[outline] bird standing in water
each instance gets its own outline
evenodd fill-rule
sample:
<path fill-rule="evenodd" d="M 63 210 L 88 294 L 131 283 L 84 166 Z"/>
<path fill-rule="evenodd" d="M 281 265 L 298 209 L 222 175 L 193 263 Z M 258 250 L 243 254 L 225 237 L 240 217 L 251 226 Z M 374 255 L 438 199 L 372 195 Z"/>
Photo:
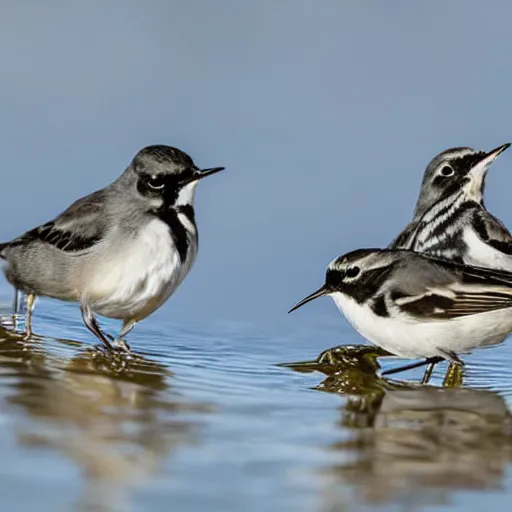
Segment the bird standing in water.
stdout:
<path fill-rule="evenodd" d="M 123 338 L 136 324 L 162 306 L 178 287 L 190 270 L 196 258 L 198 247 L 198 234 L 193 206 L 195 189 L 199 181 L 220 171 L 223 167 L 200 170 L 186 153 L 170 146 L 156 145 L 146 147 L 137 153 L 131 163 L 119 178 L 106 187 L 78 200 L 53 220 L 31 230 L 8 243 L 0 244 L 0 258 L 8 281 L 27 296 L 26 331 L 31 334 L 31 316 L 35 298 L 41 296 L 79 303 L 85 325 L 109 349 L 130 350 Z M 118 337 L 113 341 L 102 332 L 94 314 L 124 321 Z"/>

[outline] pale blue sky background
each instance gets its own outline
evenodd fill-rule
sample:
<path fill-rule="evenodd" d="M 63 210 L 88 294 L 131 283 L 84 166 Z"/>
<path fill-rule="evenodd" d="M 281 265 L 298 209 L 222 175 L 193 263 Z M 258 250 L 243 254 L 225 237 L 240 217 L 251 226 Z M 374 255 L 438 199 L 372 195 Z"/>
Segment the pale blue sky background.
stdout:
<path fill-rule="evenodd" d="M 49 1 L 4 2 L 0 19 L 0 161 L 2 181 L 0 239 L 6 240 L 56 215 L 75 199 L 105 185 L 117 177 L 140 148 L 153 142 L 174 145 L 189 153 L 200 167 L 224 165 L 228 171 L 202 184 L 197 195 L 197 212 L 201 241 L 199 257 L 193 271 L 162 314 L 253 320 L 281 318 L 292 304 L 321 283 L 326 264 L 338 254 L 362 246 L 385 246 L 409 220 L 424 167 L 436 153 L 453 145 L 469 145 L 488 149 L 512 140 L 512 39 L 511 35 L 512 4 L 504 0 L 483 2 L 464 0 L 446 2 L 303 0 L 86 1 L 81 2 Z M 512 154 L 504 153 L 489 176 L 486 200 L 490 209 L 511 226 Z M 302 314 L 311 315 L 327 307 L 319 301 Z"/>

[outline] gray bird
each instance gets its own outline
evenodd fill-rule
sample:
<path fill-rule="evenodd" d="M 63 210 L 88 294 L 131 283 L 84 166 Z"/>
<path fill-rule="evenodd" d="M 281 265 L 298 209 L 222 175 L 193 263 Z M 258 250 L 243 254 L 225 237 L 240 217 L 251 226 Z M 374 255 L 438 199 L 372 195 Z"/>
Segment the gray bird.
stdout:
<path fill-rule="evenodd" d="M 512 273 L 504 271 L 464 265 L 447 260 L 428 257 L 411 251 L 383 249 L 360 249 L 339 257 L 331 262 L 327 269 L 323 286 L 294 306 L 290 312 L 319 297 L 327 295 L 331 296 L 340 311 L 360 334 L 379 347 L 397 356 L 410 359 L 426 358 L 425 362 L 408 367 L 431 363 L 427 373 L 431 372 L 434 364 L 444 359 L 454 363 L 463 364 L 458 356 L 478 347 L 486 346 L 502 342 L 512 330 Z"/>
<path fill-rule="evenodd" d="M 486 175 L 490 165 L 511 144 L 504 144 L 489 152 L 479 151 L 465 147 L 459 147 L 446 150 L 435 157 L 429 164 L 425 171 L 412 221 L 390 244 L 390 248 L 411 250 L 472 265 L 481 266 L 512 271 L 512 235 L 501 221 L 486 210 L 483 197 Z"/>
<path fill-rule="evenodd" d="M 200 170 L 186 153 L 169 146 L 156 145 L 146 147 L 137 153 L 131 163 L 119 178 L 106 187 L 78 200 L 53 220 L 31 230 L 10 242 L 0 245 L 0 257 L 8 281 L 27 296 L 26 331 L 31 334 L 31 315 L 36 295 L 79 303 L 85 325 L 109 349 L 130 350 L 123 337 L 140 321 L 162 306 L 178 287 L 192 267 L 198 250 L 198 236 L 193 205 L 195 188 L 199 180 L 223 170 L 223 167 Z M 112 343 L 99 327 L 94 313 L 110 318 L 123 320 L 122 327 L 116 340 Z"/>

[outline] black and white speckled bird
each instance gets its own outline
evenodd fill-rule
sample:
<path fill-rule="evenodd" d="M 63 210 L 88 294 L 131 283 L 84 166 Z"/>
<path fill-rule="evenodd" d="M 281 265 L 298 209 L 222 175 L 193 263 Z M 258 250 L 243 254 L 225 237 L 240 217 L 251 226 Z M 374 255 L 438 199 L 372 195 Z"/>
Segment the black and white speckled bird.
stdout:
<path fill-rule="evenodd" d="M 396 238 L 389 246 L 395 249 L 406 249 L 472 265 L 512 271 L 512 235 L 501 221 L 486 210 L 483 197 L 486 175 L 490 165 L 511 144 L 504 144 L 488 152 L 480 151 L 465 147 L 459 147 L 446 150 L 435 157 L 429 164 L 425 171 L 412 221 Z"/>

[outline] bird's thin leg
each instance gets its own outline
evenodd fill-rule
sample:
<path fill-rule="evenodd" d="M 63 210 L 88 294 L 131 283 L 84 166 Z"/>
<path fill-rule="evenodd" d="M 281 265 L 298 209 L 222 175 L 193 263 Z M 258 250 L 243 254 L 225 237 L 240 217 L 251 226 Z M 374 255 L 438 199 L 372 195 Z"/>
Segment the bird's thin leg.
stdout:
<path fill-rule="evenodd" d="M 12 308 L 13 328 L 16 330 L 18 326 L 18 318 L 20 314 L 21 316 L 22 302 L 22 291 L 16 288 L 14 290 L 14 294 Z"/>
<path fill-rule="evenodd" d="M 431 362 L 428 366 L 421 382 L 423 384 L 428 384 L 429 381 L 433 372 L 434 368 L 435 367 L 437 363 L 435 362 Z"/>
<path fill-rule="evenodd" d="M 25 326 L 25 339 L 29 339 L 32 335 L 32 328 L 31 324 L 32 320 L 32 315 L 36 297 L 34 293 L 29 293 L 26 298 L 26 303 Z"/>
<path fill-rule="evenodd" d="M 431 364 L 436 364 L 442 361 L 443 357 L 435 356 L 434 357 L 426 358 L 425 360 L 413 363 L 396 368 L 390 369 L 383 372 L 382 371 L 382 375 L 389 375 L 420 367 Z"/>
<path fill-rule="evenodd" d="M 15 288 L 14 291 L 13 305 L 12 307 L 13 311 L 13 315 L 17 315 L 21 313 L 22 293 L 19 289 Z"/>
<path fill-rule="evenodd" d="M 134 320 L 129 320 L 124 322 L 122 327 L 118 335 L 118 338 L 121 338 L 127 335 L 135 326 L 137 322 Z"/>
<path fill-rule="evenodd" d="M 114 341 L 113 345 L 120 348 L 125 351 L 130 352 L 131 350 L 129 344 L 122 338 L 125 336 L 134 328 L 137 322 L 134 320 L 129 320 L 124 322 L 116 340 Z"/>
<path fill-rule="evenodd" d="M 451 362 L 448 367 L 443 382 L 443 387 L 452 388 L 461 387 L 463 380 L 463 366 L 455 362 Z"/>
<path fill-rule="evenodd" d="M 81 303 L 80 307 L 81 309 L 83 321 L 88 329 L 105 345 L 108 350 L 114 350 L 114 348 L 106 336 L 101 330 L 98 323 L 91 310 L 87 304 Z"/>

